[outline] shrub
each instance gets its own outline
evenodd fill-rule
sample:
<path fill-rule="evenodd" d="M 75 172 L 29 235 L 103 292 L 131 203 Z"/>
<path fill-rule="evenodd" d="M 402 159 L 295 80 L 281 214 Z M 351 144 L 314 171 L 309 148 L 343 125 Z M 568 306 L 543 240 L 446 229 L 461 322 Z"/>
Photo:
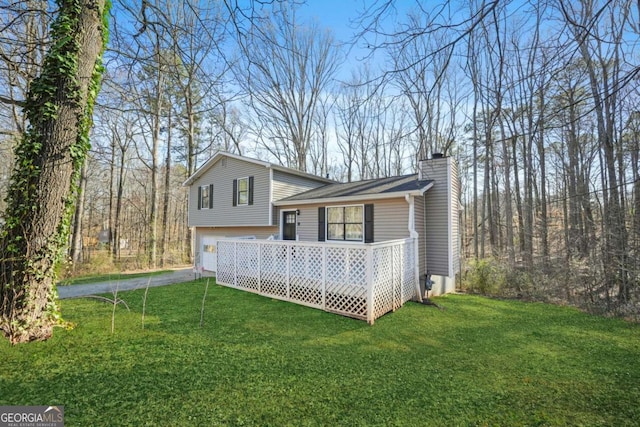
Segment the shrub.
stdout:
<path fill-rule="evenodd" d="M 504 269 L 497 260 L 489 258 L 471 261 L 465 275 L 463 282 L 463 288 L 471 292 L 489 295 L 499 294 L 502 288 L 504 288 L 506 277 Z"/>

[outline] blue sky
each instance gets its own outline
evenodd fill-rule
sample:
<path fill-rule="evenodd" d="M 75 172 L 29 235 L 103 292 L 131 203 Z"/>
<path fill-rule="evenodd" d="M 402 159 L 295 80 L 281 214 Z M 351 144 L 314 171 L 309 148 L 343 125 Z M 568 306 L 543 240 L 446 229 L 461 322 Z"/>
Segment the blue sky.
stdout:
<path fill-rule="evenodd" d="M 352 37 L 356 30 L 350 28 L 351 24 L 358 16 L 363 7 L 363 0 L 308 0 L 308 2 L 300 7 L 300 11 L 303 16 L 317 19 L 322 26 L 332 29 L 336 38 L 341 41 L 346 41 Z"/>

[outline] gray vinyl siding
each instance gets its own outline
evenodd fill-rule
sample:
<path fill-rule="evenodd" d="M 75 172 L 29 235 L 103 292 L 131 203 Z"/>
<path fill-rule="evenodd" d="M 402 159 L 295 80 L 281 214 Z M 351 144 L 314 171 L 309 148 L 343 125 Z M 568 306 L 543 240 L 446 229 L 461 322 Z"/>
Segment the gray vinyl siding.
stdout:
<path fill-rule="evenodd" d="M 427 243 L 426 248 L 426 265 L 431 274 L 453 277 L 459 270 L 458 218 L 458 185 L 457 170 L 451 158 L 423 160 L 421 166 L 424 179 L 434 180 L 434 186 L 425 193 L 425 223 Z"/>
<path fill-rule="evenodd" d="M 221 227 L 269 225 L 270 196 L 270 169 L 263 166 L 229 157 L 223 157 L 214 164 L 189 187 L 189 226 L 208 227 Z M 232 206 L 233 194 L 233 180 L 250 176 L 254 176 L 253 205 Z M 214 188 L 213 195 L 213 209 L 198 209 L 198 188 L 203 185 L 213 184 Z"/>
<path fill-rule="evenodd" d="M 273 201 L 280 200 L 327 184 L 326 183 L 317 181 L 309 178 L 286 173 L 286 172 L 275 170 L 273 172 L 273 190 L 272 188 Z"/>
<path fill-rule="evenodd" d="M 199 264 L 200 260 L 200 253 L 202 246 L 202 237 L 227 237 L 227 238 L 252 236 L 258 239 L 265 239 L 273 235 L 278 233 L 278 228 L 271 226 L 265 226 L 263 227 L 197 227 L 195 230 L 195 239 L 194 243 L 195 257 L 196 264 Z"/>
<path fill-rule="evenodd" d="M 202 237 L 210 237 L 210 236 L 231 238 L 238 237 L 245 237 L 252 236 L 258 239 L 266 239 L 272 235 L 278 233 L 278 228 L 273 226 L 269 227 L 265 226 L 266 227 L 198 227 L 195 231 L 196 238 L 195 245 L 196 249 L 200 248 Z"/>
<path fill-rule="evenodd" d="M 347 200 L 339 203 L 333 202 L 333 203 L 305 205 L 299 206 L 300 212 L 298 230 L 299 241 L 318 241 L 318 208 L 322 206 L 326 207 L 333 206 L 356 205 L 374 204 L 374 242 L 379 242 L 410 237 L 408 229 L 408 218 L 409 206 L 403 197 L 395 199 L 371 200 L 365 201 L 351 202 Z"/>
<path fill-rule="evenodd" d="M 321 182 L 308 178 L 290 174 L 277 170 L 273 170 L 272 193 L 272 200 L 275 201 L 279 200 L 325 185 L 325 182 Z M 274 213 L 272 219 L 272 224 L 278 226 L 280 225 L 281 219 L 281 211 L 289 209 L 290 208 L 282 208 L 274 207 L 273 209 Z"/>
<path fill-rule="evenodd" d="M 460 272 L 460 235 L 459 231 L 460 225 L 460 213 L 459 209 L 460 205 L 459 203 L 460 197 L 460 181 L 458 175 L 457 164 L 451 161 L 451 215 L 452 233 L 451 237 L 452 245 L 452 273 L 455 274 Z"/>

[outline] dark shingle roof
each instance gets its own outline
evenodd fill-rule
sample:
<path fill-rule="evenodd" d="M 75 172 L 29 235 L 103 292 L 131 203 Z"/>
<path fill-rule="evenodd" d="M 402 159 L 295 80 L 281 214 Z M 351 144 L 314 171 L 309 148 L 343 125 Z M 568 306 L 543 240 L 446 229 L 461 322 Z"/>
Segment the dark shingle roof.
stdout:
<path fill-rule="evenodd" d="M 329 184 L 280 200 L 284 202 L 310 200 L 332 198 L 346 198 L 358 196 L 376 195 L 392 193 L 405 193 L 413 191 L 420 191 L 434 182 L 430 180 L 418 180 L 418 174 L 398 176 L 369 180 L 346 183 L 341 183 Z"/>

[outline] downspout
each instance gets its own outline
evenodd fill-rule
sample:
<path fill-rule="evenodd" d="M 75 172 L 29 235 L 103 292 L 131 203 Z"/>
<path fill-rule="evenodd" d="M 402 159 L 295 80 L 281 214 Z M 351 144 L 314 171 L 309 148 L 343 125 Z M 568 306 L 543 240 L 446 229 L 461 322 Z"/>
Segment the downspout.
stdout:
<path fill-rule="evenodd" d="M 269 205 L 268 220 L 268 224 L 269 226 L 273 226 L 273 212 L 274 208 L 273 201 L 274 203 L 273 196 L 273 170 L 272 168 L 268 166 L 269 170 L 269 200 L 268 207 Z"/>
<path fill-rule="evenodd" d="M 419 279 L 419 235 L 415 228 L 415 197 L 409 194 L 405 194 L 405 199 L 409 205 L 408 224 L 408 228 L 410 236 L 414 241 L 414 272 L 415 270 L 414 278 L 416 289 L 416 296 L 418 301 L 422 303 L 422 298 Z"/>

